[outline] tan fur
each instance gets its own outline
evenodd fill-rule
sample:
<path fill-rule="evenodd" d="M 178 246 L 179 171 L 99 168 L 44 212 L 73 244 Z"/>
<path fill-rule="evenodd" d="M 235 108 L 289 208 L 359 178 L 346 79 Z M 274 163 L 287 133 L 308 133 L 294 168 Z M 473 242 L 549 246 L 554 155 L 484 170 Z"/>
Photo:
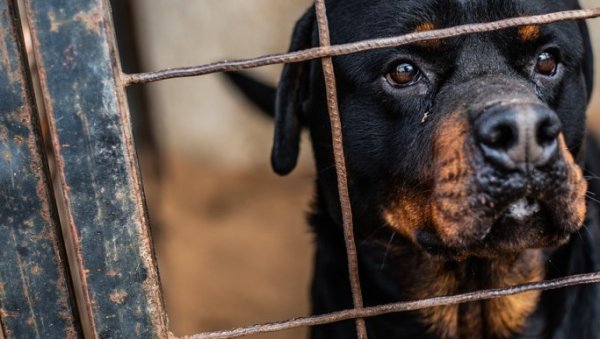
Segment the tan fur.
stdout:
<path fill-rule="evenodd" d="M 412 195 L 400 191 L 398 200 L 389 208 L 385 209 L 383 213 L 383 217 L 387 224 L 396 230 L 396 231 L 409 239 L 415 240 L 415 230 L 425 224 L 430 218 L 428 211 L 429 202 L 426 196 L 420 195 Z"/>
<path fill-rule="evenodd" d="M 576 227 L 576 228 L 569 231 L 574 231 L 583 225 L 587 209 L 585 195 L 588 189 L 587 182 L 583 176 L 582 170 L 576 163 L 572 155 L 568 150 L 563 134 L 559 134 L 559 148 L 563 158 L 569 168 L 568 177 L 568 182 L 571 189 L 570 195 L 568 198 L 570 203 L 568 204 L 572 211 L 571 215 L 572 217 L 571 224 Z"/>
<path fill-rule="evenodd" d="M 420 46 L 434 49 L 438 48 L 442 45 L 442 41 L 438 39 L 423 41 L 422 41 L 415 43 Z M 421 23 L 415 27 L 414 32 L 418 32 L 431 31 L 437 29 L 434 23 L 430 22 L 424 22 L 422 23 Z"/>
<path fill-rule="evenodd" d="M 503 338 L 507 338 L 522 329 L 528 317 L 535 309 L 541 293 L 538 291 L 527 292 L 527 293 L 489 300 L 485 305 L 488 317 L 487 321 L 489 329 L 499 337 Z M 492 275 L 491 280 L 498 283 L 492 287 L 499 288 L 508 287 L 526 283 L 538 282 L 544 279 L 544 265 L 541 250 L 528 250 L 523 254 L 522 259 L 511 266 L 506 266 L 496 263 L 492 264 Z"/>
<path fill-rule="evenodd" d="M 484 330 L 488 331 L 498 338 L 508 338 L 522 329 L 528 316 L 534 311 L 540 296 L 540 292 L 535 291 L 512 296 L 458 305 L 449 305 L 429 308 L 419 311 L 422 323 L 426 325 L 432 333 L 443 338 L 451 339 L 458 338 L 480 338 Z M 490 286 L 471 286 L 472 290 L 483 288 L 502 288 L 526 283 L 542 281 L 544 273 L 541 250 L 527 250 L 517 258 L 503 258 L 490 262 L 490 271 L 487 280 Z M 427 281 L 427 284 L 415 284 L 411 292 L 419 299 L 451 295 L 466 292 L 461 284 L 464 280 L 463 273 L 459 270 L 451 271 L 446 268 L 442 258 L 431 257 L 429 262 L 423 265 L 419 273 L 420 281 Z"/>
<path fill-rule="evenodd" d="M 464 145 L 468 130 L 467 122 L 459 118 L 460 114 L 454 114 L 454 117 L 448 119 L 441 124 L 435 142 L 435 157 L 436 165 L 435 184 L 431 208 L 432 221 L 435 228 L 444 242 L 453 245 L 458 245 L 461 237 L 468 236 L 465 232 L 469 232 L 473 219 L 468 210 L 467 196 L 469 192 L 469 175 L 471 171 Z"/>
<path fill-rule="evenodd" d="M 540 27 L 536 25 L 526 25 L 528 26 L 523 26 L 518 28 L 518 31 L 519 39 L 525 42 L 529 42 L 537 39 L 540 35 Z"/>

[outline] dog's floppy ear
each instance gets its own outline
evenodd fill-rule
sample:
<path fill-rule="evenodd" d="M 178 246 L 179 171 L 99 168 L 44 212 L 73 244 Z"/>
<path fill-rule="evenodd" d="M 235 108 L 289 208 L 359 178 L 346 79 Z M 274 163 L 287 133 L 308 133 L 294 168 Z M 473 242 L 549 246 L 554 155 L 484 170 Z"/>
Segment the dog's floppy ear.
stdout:
<path fill-rule="evenodd" d="M 585 79 L 588 103 L 591 98 L 593 89 L 594 81 L 594 64 L 593 51 L 592 47 L 589 33 L 587 25 L 585 21 L 580 21 L 578 24 L 582 35 L 584 47 L 584 59 L 582 67 L 582 71 Z"/>
<path fill-rule="evenodd" d="M 273 146 L 271 157 L 271 163 L 274 171 L 282 176 L 291 172 L 296 165 L 299 151 L 300 134 L 302 129 L 302 104 L 307 94 L 308 79 L 307 62 L 285 65 L 278 85 L 275 104 L 275 130 Z M 315 20 L 314 9 L 309 9 L 296 24 L 292 37 L 290 51 L 295 51 L 311 47 L 312 33 Z"/>
<path fill-rule="evenodd" d="M 591 98 L 593 89 L 594 81 L 594 66 L 593 51 L 592 47 L 589 33 L 587 25 L 585 21 L 579 21 L 578 24 L 582 37 L 584 46 L 584 58 L 582 68 L 583 75 L 585 79 L 588 102 Z M 578 0 L 564 0 L 564 2 L 570 10 L 582 9 Z"/>

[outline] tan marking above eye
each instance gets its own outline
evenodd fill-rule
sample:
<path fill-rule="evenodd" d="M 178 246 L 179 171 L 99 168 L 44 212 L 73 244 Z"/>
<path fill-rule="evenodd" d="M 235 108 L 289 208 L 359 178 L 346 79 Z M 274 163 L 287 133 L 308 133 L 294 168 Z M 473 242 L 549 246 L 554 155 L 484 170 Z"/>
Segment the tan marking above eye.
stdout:
<path fill-rule="evenodd" d="M 419 24 L 415 27 L 413 32 L 417 33 L 420 32 L 431 31 L 437 29 L 437 28 L 434 23 L 430 22 L 424 22 Z M 432 40 L 421 41 L 416 43 L 417 45 L 429 48 L 438 48 L 442 45 L 442 41 L 438 39 L 434 39 Z"/>
<path fill-rule="evenodd" d="M 528 26 L 523 26 L 519 28 L 518 27 L 518 32 L 519 38 L 523 41 L 531 41 L 537 39 L 540 35 L 540 27 L 536 25 L 526 25 Z"/>
<path fill-rule="evenodd" d="M 417 32 L 430 31 L 435 29 L 435 25 L 433 23 L 429 22 L 423 22 L 416 26 L 414 31 Z"/>

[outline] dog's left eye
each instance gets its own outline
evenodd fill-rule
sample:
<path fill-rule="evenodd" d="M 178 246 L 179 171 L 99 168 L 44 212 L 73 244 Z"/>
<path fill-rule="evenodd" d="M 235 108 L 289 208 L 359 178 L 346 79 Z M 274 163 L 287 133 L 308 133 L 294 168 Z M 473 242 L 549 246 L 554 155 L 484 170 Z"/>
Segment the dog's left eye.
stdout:
<path fill-rule="evenodd" d="M 546 76 L 552 76 L 556 74 L 558 66 L 558 62 L 556 56 L 550 51 L 544 51 L 538 55 L 536 60 L 535 71 L 539 74 Z"/>
<path fill-rule="evenodd" d="M 396 86 L 406 86 L 411 85 L 415 83 L 419 80 L 421 73 L 419 69 L 414 65 L 410 63 L 406 62 L 402 62 L 394 67 L 391 71 L 386 74 L 386 79 L 391 85 Z"/>

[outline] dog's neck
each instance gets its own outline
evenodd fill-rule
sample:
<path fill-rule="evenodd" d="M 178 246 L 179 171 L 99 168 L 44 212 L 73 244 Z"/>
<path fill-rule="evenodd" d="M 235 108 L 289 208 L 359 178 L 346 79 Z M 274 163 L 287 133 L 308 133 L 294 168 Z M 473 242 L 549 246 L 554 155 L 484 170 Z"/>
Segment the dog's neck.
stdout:
<path fill-rule="evenodd" d="M 408 295 L 418 299 L 451 295 L 485 289 L 506 287 L 543 280 L 544 275 L 542 250 L 530 250 L 520 254 L 498 259 L 467 259 L 463 261 L 453 261 L 420 253 L 413 255 L 422 257 L 416 260 L 420 266 L 413 267 L 411 275 L 401 274 L 397 275 L 406 280 L 402 283 Z M 524 294 L 457 305 L 440 306 L 419 311 L 421 321 L 430 332 L 444 338 L 483 338 L 485 334 L 498 338 L 507 338 L 522 330 L 529 316 L 534 312 L 540 296 L 540 292 L 529 292 Z"/>
<path fill-rule="evenodd" d="M 392 302 L 416 300 L 440 296 L 446 296 L 486 289 L 506 287 L 543 280 L 546 254 L 541 250 L 531 250 L 497 259 L 485 259 L 471 258 L 458 261 L 428 254 L 419 249 L 407 241 L 396 236 L 393 243 L 389 241 L 389 235 L 383 235 L 378 241 L 372 237 L 363 242 L 358 234 L 357 241 L 360 245 L 358 249 L 359 259 L 363 267 L 380 267 L 379 271 L 361 272 L 361 280 L 368 289 L 364 289 L 365 302 L 369 305 L 381 304 L 383 294 L 385 302 Z M 524 294 L 458 305 L 443 306 L 425 309 L 416 312 L 417 317 L 424 328 L 423 332 L 439 338 L 507 338 L 522 331 L 529 317 L 535 310 L 540 297 L 540 292 L 529 292 Z M 345 262 L 345 249 L 338 224 L 318 212 L 310 219 L 318 234 L 317 238 L 323 246 L 319 246 L 323 256 L 328 258 L 327 271 Z M 377 301 L 370 302 L 372 292 Z M 374 287 L 378 291 L 369 291 Z M 340 262 L 334 265 L 331 261 Z"/>

